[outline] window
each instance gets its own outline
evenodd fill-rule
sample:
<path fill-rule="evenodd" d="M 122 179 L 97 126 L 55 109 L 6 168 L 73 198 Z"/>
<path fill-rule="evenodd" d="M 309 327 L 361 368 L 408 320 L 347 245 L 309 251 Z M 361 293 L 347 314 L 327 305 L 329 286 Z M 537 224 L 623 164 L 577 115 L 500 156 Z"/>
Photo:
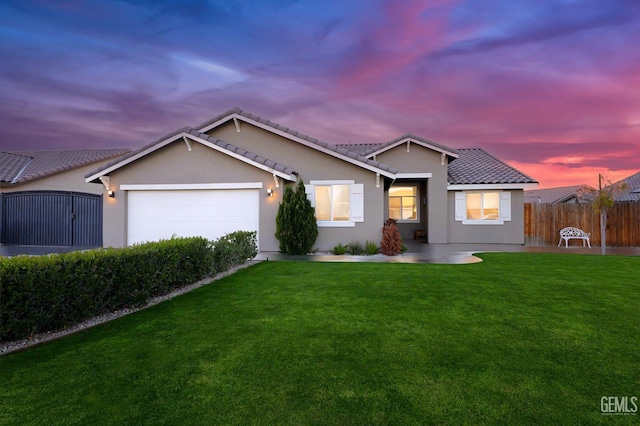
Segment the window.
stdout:
<path fill-rule="evenodd" d="M 392 186 L 389 190 L 388 200 L 389 202 L 389 217 L 400 222 L 419 222 L 418 205 L 418 185 L 412 185 L 410 186 Z"/>
<path fill-rule="evenodd" d="M 506 221 L 511 221 L 511 193 L 507 191 L 476 191 L 472 192 L 455 192 L 455 220 L 460 221 L 464 224 L 502 224 Z"/>
<path fill-rule="evenodd" d="M 350 218 L 350 185 L 315 185 L 316 215 L 317 221 L 348 221 Z"/>
<path fill-rule="evenodd" d="M 364 184 L 357 184 L 353 181 L 344 181 L 332 180 L 330 181 L 311 181 L 305 188 L 308 198 L 315 209 L 317 222 L 319 227 L 354 227 L 356 222 L 364 222 Z"/>
<path fill-rule="evenodd" d="M 499 192 L 484 192 L 482 193 L 466 193 L 466 220 L 499 220 Z"/>

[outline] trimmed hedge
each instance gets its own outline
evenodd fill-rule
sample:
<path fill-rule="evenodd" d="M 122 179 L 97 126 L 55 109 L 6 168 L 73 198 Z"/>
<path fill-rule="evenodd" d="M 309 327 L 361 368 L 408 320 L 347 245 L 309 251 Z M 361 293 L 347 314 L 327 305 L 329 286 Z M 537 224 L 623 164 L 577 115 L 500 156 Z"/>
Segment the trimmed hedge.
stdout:
<path fill-rule="evenodd" d="M 213 261 L 214 269 L 216 273 L 223 272 L 236 265 L 242 264 L 248 259 L 254 258 L 257 254 L 257 235 L 255 231 L 251 232 L 245 231 L 237 231 L 224 236 L 214 242 Z"/>
<path fill-rule="evenodd" d="M 256 232 L 235 232 L 213 242 L 201 237 L 180 238 L 136 245 L 121 249 L 104 249 L 34 257 L 22 256 L 10 258 L 0 258 L 0 340 L 16 340 L 26 338 L 34 334 L 63 329 L 98 315 L 124 308 L 144 306 L 152 297 L 164 295 L 181 286 L 187 285 L 213 274 L 221 272 L 256 256 Z"/>

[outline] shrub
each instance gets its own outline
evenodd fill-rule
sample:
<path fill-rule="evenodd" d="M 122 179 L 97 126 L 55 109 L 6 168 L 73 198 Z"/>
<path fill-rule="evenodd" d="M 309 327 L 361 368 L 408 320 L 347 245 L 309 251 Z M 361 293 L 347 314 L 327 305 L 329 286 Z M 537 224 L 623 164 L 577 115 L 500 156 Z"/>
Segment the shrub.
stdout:
<path fill-rule="evenodd" d="M 225 235 L 213 243 L 213 272 L 223 272 L 234 266 L 241 264 L 257 255 L 257 244 L 256 239 L 257 233 L 254 231 L 250 232 L 246 231 L 238 231 Z"/>
<path fill-rule="evenodd" d="M 367 255 L 374 255 L 378 253 L 379 252 L 379 248 L 377 244 L 375 242 L 371 242 L 367 240 L 365 244 L 365 251 Z"/>
<path fill-rule="evenodd" d="M 343 255 L 346 253 L 347 253 L 349 247 L 347 245 L 343 245 L 340 243 L 334 247 L 331 251 L 332 254 L 337 255 Z"/>
<path fill-rule="evenodd" d="M 364 253 L 364 249 L 360 243 L 358 242 L 350 242 L 348 248 L 349 246 L 349 252 L 353 255 L 361 255 Z"/>
<path fill-rule="evenodd" d="M 286 187 L 285 192 L 276 217 L 276 231 L 275 235 L 279 242 L 279 250 L 284 253 L 298 255 L 310 253 L 318 235 L 318 230 L 315 215 L 315 211 L 306 195 L 305 187 L 301 179 L 295 191 L 289 186 Z"/>
<path fill-rule="evenodd" d="M 213 243 L 202 237 L 180 238 L 136 245 L 120 249 L 103 249 L 35 257 L 21 256 L 10 258 L 0 258 L 0 340 L 14 340 L 26 338 L 33 334 L 58 330 L 78 323 L 94 316 L 124 308 L 145 305 L 151 298 L 166 294 L 178 287 L 195 282 L 215 272 L 220 271 L 256 255 L 255 232 L 238 232 L 224 237 L 220 243 Z"/>
<path fill-rule="evenodd" d="M 386 255 L 391 256 L 399 255 L 402 251 L 403 244 L 401 236 L 394 219 L 388 219 L 385 223 L 383 227 L 383 235 L 381 243 L 381 249 L 382 253 Z"/>

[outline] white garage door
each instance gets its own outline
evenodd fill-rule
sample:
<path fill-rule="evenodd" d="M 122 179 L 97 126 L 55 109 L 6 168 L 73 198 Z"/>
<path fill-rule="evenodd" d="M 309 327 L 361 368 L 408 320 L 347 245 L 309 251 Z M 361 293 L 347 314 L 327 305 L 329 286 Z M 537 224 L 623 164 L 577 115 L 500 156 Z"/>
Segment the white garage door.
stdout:
<path fill-rule="evenodd" d="M 238 190 L 180 190 L 128 191 L 128 244 L 171 238 L 174 234 L 179 237 L 200 236 L 214 240 L 228 233 L 239 230 L 248 231 L 258 231 L 259 215 L 259 191 L 255 189 L 242 189 Z"/>

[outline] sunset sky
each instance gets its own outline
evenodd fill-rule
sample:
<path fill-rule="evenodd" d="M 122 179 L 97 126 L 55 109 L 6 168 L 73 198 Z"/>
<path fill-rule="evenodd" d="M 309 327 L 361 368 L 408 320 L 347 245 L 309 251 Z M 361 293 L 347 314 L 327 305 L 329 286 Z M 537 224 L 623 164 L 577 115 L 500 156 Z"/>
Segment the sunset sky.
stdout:
<path fill-rule="evenodd" d="M 0 150 L 61 149 L 139 147 L 184 125 L 195 126 L 235 106 L 330 143 L 383 142 L 409 132 L 454 148 L 481 147 L 540 181 L 540 188 L 587 183 L 596 187 L 599 172 L 616 180 L 640 171 L 640 0 L 450 0 L 211 1 L 3 0 L 0 4 Z"/>

